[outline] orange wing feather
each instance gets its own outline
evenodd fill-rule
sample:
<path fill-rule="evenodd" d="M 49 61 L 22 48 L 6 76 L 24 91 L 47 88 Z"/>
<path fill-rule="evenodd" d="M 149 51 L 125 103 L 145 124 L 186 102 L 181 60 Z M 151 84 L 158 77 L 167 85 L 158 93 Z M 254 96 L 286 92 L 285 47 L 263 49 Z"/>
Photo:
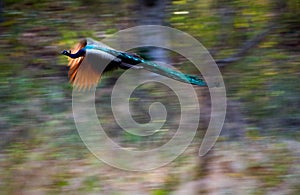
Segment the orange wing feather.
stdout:
<path fill-rule="evenodd" d="M 114 64 L 110 64 L 111 61 L 115 59 L 115 56 L 105 52 L 98 50 L 90 50 L 84 55 L 86 56 L 80 57 L 75 59 L 69 58 L 69 62 L 68 66 L 70 67 L 68 74 L 70 83 L 78 89 L 89 89 L 94 86 L 96 86 L 99 81 L 101 77 L 102 72 L 105 72 L 119 68 Z M 103 45 L 103 47 L 109 47 L 101 43 L 94 41 L 91 39 L 83 39 L 77 44 L 75 46 L 71 51 L 71 53 L 77 53 L 80 49 L 84 48 L 88 44 Z"/>
<path fill-rule="evenodd" d="M 75 78 L 81 63 L 83 61 L 84 57 L 80 57 L 75 59 L 69 58 L 69 61 L 68 66 L 70 66 L 69 73 L 68 71 L 69 80 L 71 84 L 74 84 Z M 71 49 L 71 53 L 77 53 L 80 49 L 84 48 L 87 44 L 87 42 L 85 38 L 78 43 Z"/>

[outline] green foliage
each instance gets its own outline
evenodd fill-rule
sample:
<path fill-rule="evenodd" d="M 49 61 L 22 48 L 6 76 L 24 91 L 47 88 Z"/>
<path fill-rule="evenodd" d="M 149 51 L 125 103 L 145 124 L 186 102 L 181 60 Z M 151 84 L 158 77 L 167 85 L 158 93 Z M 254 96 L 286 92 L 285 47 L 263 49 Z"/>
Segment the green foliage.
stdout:
<path fill-rule="evenodd" d="M 10 160 L 12 164 L 19 164 L 24 163 L 24 162 L 26 158 L 26 148 L 27 148 L 25 144 L 21 142 L 17 142 L 10 145 L 10 147 L 5 151 L 7 152 L 9 156 L 9 160 Z"/>
<path fill-rule="evenodd" d="M 142 137 L 137 135 L 132 134 L 127 132 L 125 132 L 123 136 L 124 138 L 124 140 L 125 142 L 134 143 L 140 142 L 142 139 Z"/>
<path fill-rule="evenodd" d="M 228 1 L 218 0 L 213 0 L 209 1 L 173 1 L 173 13 L 170 18 L 170 21 L 173 26 L 191 34 L 197 38 L 206 47 L 213 52 L 213 58 L 218 59 L 226 58 L 236 53 L 242 47 L 243 43 L 256 35 L 267 26 L 272 23 L 276 23 L 279 27 L 267 36 L 258 47 L 251 49 L 242 60 L 230 65 L 223 70 L 223 74 L 229 97 L 243 101 L 243 108 L 249 117 L 249 121 L 268 129 L 272 129 L 269 133 L 275 133 L 277 129 L 296 130 L 299 123 L 299 110 L 297 110 L 300 92 L 298 87 L 299 79 L 297 72 L 299 72 L 299 61 L 296 59 L 297 53 L 290 53 L 289 50 L 298 50 L 299 40 L 299 20 L 299 1 L 295 0 L 284 1 L 253 1 L 253 2 L 237 0 Z M 175 12 L 188 10 L 187 14 L 175 14 Z M 286 134 L 284 130 L 282 134 Z"/>
<path fill-rule="evenodd" d="M 71 175 L 68 174 L 62 170 L 58 173 L 53 174 L 51 179 L 52 179 L 50 186 L 50 190 L 49 191 L 54 194 L 61 193 L 64 187 L 68 186 L 69 185 L 69 181 L 68 180 L 70 179 Z"/>
<path fill-rule="evenodd" d="M 246 134 L 246 136 L 252 139 L 259 139 L 261 137 L 260 132 L 257 128 L 248 128 Z"/>
<path fill-rule="evenodd" d="M 163 189 L 158 189 L 151 191 L 151 193 L 149 194 L 154 195 L 166 195 L 170 194 L 167 190 Z"/>
<path fill-rule="evenodd" d="M 176 190 L 176 188 L 180 183 L 180 178 L 178 173 L 173 173 L 171 172 L 165 179 L 164 189 L 169 192 L 172 191 Z"/>
<path fill-rule="evenodd" d="M 0 49 L 1 70 L 0 75 L 0 114 L 1 136 L 12 133 L 12 137 L 5 143 L 0 162 L 1 167 L 0 191 L 6 194 L 20 194 L 37 180 L 44 182 L 39 187 L 51 194 L 66 193 L 92 193 L 100 191 L 105 182 L 116 182 L 111 179 L 104 181 L 97 175 L 90 175 L 90 171 L 78 176 L 69 172 L 68 168 L 75 165 L 83 169 L 89 161 L 89 152 L 82 142 L 76 130 L 71 112 L 71 89 L 66 77 L 66 71 L 60 69 L 67 64 L 67 58 L 57 55 L 59 51 L 70 47 L 82 37 L 104 37 L 133 24 L 127 21 L 129 15 L 135 13 L 132 6 L 136 1 L 130 0 L 118 1 L 89 1 L 5 0 L 4 5 L 3 21 L 0 25 L 1 30 Z M 237 52 L 244 42 L 262 30 L 271 22 L 280 24 L 261 44 L 254 48 L 241 60 L 222 69 L 229 98 L 233 98 L 242 102 L 242 109 L 252 128 L 246 129 L 246 136 L 254 142 L 265 138 L 265 132 L 269 131 L 272 136 L 288 136 L 299 141 L 299 97 L 300 92 L 299 61 L 299 0 L 277 0 L 266 1 L 225 0 L 176 0 L 167 8 L 171 12 L 167 21 L 174 27 L 191 34 L 210 50 L 216 59 L 227 57 Z M 278 144 L 266 152 L 266 161 L 249 162 L 245 175 L 259 180 L 264 189 L 258 188 L 253 194 L 264 194 L 268 189 L 279 186 L 289 174 L 289 168 L 295 159 L 286 149 L 285 145 Z M 102 94 L 122 72 L 118 71 L 108 78 L 103 79 L 100 85 L 99 100 L 102 115 L 98 116 L 108 127 L 109 133 L 122 140 L 124 145 L 130 147 L 140 146 L 147 147 L 147 143 L 160 145 L 170 138 L 172 125 L 168 123 L 163 130 L 154 134 L 152 140 L 124 132 L 120 133 L 120 129 L 110 126 L 112 122 L 109 100 L 110 94 Z M 178 105 L 169 101 L 173 96 L 168 89 L 146 84 L 130 98 L 130 102 L 140 109 L 133 118 L 142 122 L 148 119 L 146 114 L 141 114 L 142 109 L 146 110 L 153 99 L 163 99 L 168 111 L 168 116 L 178 112 Z M 148 191 L 153 195 L 166 195 L 175 190 L 182 182 L 179 168 L 191 163 L 188 159 L 180 158 L 170 166 L 176 166 L 176 171 L 167 173 L 160 188 Z M 196 71 L 183 63 L 182 70 L 191 72 Z M 80 181 L 78 189 L 70 189 L 78 180 Z M 102 174 L 111 176 L 111 170 L 105 170 Z M 50 166 L 63 169 L 51 172 Z M 295 195 L 300 190 L 295 183 Z M 60 165 L 65 161 L 68 166 Z M 202 193 L 210 193 L 203 189 Z M 152 100 L 146 94 L 151 94 Z"/>
<path fill-rule="evenodd" d="M 272 144 L 272 148 L 267 151 L 266 156 L 267 160 L 263 162 L 259 161 L 260 162 L 253 161 L 249 163 L 248 171 L 248 175 L 249 174 L 256 177 L 262 181 L 263 188 L 264 187 L 273 187 L 277 186 L 281 183 L 283 182 L 284 176 L 288 174 L 288 171 L 290 167 L 290 165 L 293 161 L 293 158 L 291 154 L 286 148 L 287 147 L 283 144 Z"/>
<path fill-rule="evenodd" d="M 9 6 L 9 5 L 23 2 L 23 0 L 4 0 L 4 3 Z"/>
<path fill-rule="evenodd" d="M 105 30 L 105 33 L 108 34 L 113 34 L 119 31 L 117 30 L 119 29 L 109 28 Z"/>
<path fill-rule="evenodd" d="M 297 104 L 298 94 L 300 93 L 298 85 L 299 79 L 297 76 L 298 67 L 292 64 L 296 64 L 296 60 L 293 56 L 282 50 L 272 50 L 265 48 L 258 48 L 240 62 L 232 65 L 225 72 L 225 80 L 228 86 L 228 91 L 232 96 L 237 97 L 244 102 L 245 108 L 251 117 L 251 119 L 259 123 L 275 128 L 284 128 L 291 127 L 291 131 L 293 128 L 291 122 L 287 127 L 287 125 L 291 119 L 299 115 L 299 112 L 295 106 L 288 106 L 293 104 Z M 297 123 L 296 119 L 293 123 Z M 274 121 L 278 121 L 275 124 Z"/>
<path fill-rule="evenodd" d="M 190 14 L 180 15 L 173 14 L 170 19 L 172 25 L 187 32 L 188 32 L 200 40 L 204 46 L 211 49 L 218 48 L 218 51 L 226 50 L 238 47 L 244 41 L 256 31 L 261 29 L 271 20 L 270 15 L 270 6 L 267 1 L 254 1 L 250 3 L 247 1 L 226 1 L 218 0 L 202 1 L 198 0 L 193 2 L 185 2 L 183 5 L 174 0 L 174 11 L 179 11 L 188 10 Z M 222 55 L 217 57 L 223 57 Z"/>
<path fill-rule="evenodd" d="M 91 192 L 97 190 L 97 192 L 100 188 L 100 184 L 99 186 L 100 182 L 98 176 L 94 176 L 96 175 L 92 176 L 89 176 L 83 180 L 85 181 L 82 182 L 81 189 L 81 190 L 87 192 Z"/>

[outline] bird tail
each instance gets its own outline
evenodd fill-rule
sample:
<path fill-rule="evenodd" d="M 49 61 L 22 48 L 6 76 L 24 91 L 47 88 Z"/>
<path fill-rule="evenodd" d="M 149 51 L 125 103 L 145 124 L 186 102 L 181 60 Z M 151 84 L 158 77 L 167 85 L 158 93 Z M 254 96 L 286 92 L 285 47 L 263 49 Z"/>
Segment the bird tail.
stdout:
<path fill-rule="evenodd" d="M 184 74 L 182 73 L 167 67 L 158 65 L 158 64 L 151 62 L 144 62 L 143 65 L 144 69 L 170 78 L 176 80 L 186 83 L 187 83 L 200 86 L 207 86 L 207 83 L 201 78 L 195 75 Z"/>
<path fill-rule="evenodd" d="M 199 76 L 192 75 L 184 74 L 184 78 L 185 76 L 188 81 L 188 83 L 195 85 L 202 86 L 207 86 L 207 84 L 203 79 L 198 77 Z"/>
<path fill-rule="evenodd" d="M 147 61 L 142 58 L 138 55 L 125 52 L 117 51 L 113 49 L 108 47 L 103 47 L 106 45 L 96 44 L 98 42 L 91 40 L 93 39 L 89 39 L 91 45 L 87 45 L 85 48 L 91 49 L 95 49 L 103 51 L 115 56 L 115 57 L 120 58 L 123 62 L 131 64 L 140 66 L 141 63 L 143 67 L 143 68 L 149 71 L 168 77 L 172 79 L 191 84 L 201 86 L 207 86 L 206 82 L 201 78 L 197 76 L 193 75 L 184 74 L 182 73 L 167 67 L 159 65 L 153 62 Z"/>

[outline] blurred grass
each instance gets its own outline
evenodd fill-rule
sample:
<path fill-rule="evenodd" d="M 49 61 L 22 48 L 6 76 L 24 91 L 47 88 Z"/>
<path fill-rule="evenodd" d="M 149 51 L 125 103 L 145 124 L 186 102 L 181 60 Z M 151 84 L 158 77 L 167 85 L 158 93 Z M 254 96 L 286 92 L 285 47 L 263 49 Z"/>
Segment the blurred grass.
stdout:
<path fill-rule="evenodd" d="M 0 189 L 3 194 L 19 194 L 27 189 L 44 190 L 48 194 L 63 194 L 108 192 L 106 188 L 114 188 L 132 185 L 131 176 L 92 162 L 97 161 L 86 149 L 77 132 L 72 118 L 71 99 L 71 88 L 67 80 L 65 70 L 60 69 L 68 63 L 65 58 L 58 55 L 59 51 L 69 47 L 81 37 L 90 37 L 107 36 L 121 29 L 122 17 L 131 17 L 132 10 L 123 10 L 133 5 L 135 1 L 70 1 L 4 0 L 4 22 L 0 23 L 0 60 L 1 64 L 0 81 L 0 112 L 1 138 L 1 149 L 0 168 L 1 174 Z M 244 158 L 249 161 L 246 168 L 239 172 L 230 171 L 223 173 L 247 179 L 253 178 L 260 182 L 253 194 L 264 194 L 269 190 L 283 184 L 288 178 L 292 178 L 293 192 L 297 194 L 300 190 L 297 181 L 299 174 L 296 168 L 298 157 L 289 150 L 285 144 L 270 143 L 269 148 L 265 149 L 266 143 L 273 139 L 290 139 L 299 141 L 299 120 L 300 116 L 299 53 L 296 49 L 298 45 L 288 48 L 286 44 L 297 43 L 297 21 L 294 16 L 300 13 L 295 0 L 289 0 L 289 9 L 293 10 L 284 13 L 280 20 L 284 27 L 270 35 L 258 47 L 251 50 L 242 60 L 230 65 L 222 70 L 229 98 L 242 102 L 242 109 L 251 125 L 246 131 L 246 138 L 255 143 L 251 147 L 233 146 L 227 146 L 225 141 L 215 149 L 234 152 L 243 149 L 241 157 L 232 161 L 238 161 Z M 204 1 L 173 1 L 169 9 L 171 13 L 178 11 L 190 11 L 182 15 L 171 14 L 168 21 L 172 26 L 185 31 L 194 36 L 210 50 L 216 59 L 225 58 L 236 52 L 243 42 L 265 27 L 273 18 L 275 6 L 272 2 L 260 1 L 250 3 L 246 1 L 218 1 L 214 0 Z M 191 180 L 196 157 L 194 153 L 196 146 L 192 145 L 192 152 L 189 151 L 160 173 L 149 176 L 145 174 L 139 174 L 132 183 L 142 178 L 148 192 L 154 195 L 169 194 L 182 184 Z M 120 134 L 117 129 L 110 130 L 115 137 L 121 136 L 126 146 L 143 145 L 146 141 L 157 144 L 169 139 L 170 134 L 166 131 L 156 136 L 157 140 L 144 140 L 127 133 Z M 132 102 L 138 102 L 141 96 L 146 103 L 146 94 L 150 93 L 155 97 L 166 97 L 164 104 L 168 104 L 169 91 L 158 91 L 155 86 L 144 86 L 143 90 L 132 98 Z M 112 83 L 111 78 L 105 78 L 100 85 L 103 90 Z M 234 19 L 222 20 L 225 15 L 220 14 L 225 7 Z M 112 121 L 110 115 L 101 118 L 108 127 Z M 263 158 L 256 160 L 248 159 L 248 154 L 253 155 L 263 155 Z M 109 95 L 104 93 L 99 103 L 107 102 Z M 176 112 L 176 102 L 168 107 Z M 191 72 L 194 70 L 181 65 L 181 68 Z M 110 105 L 106 104 L 100 108 L 106 111 Z M 231 159 L 230 154 L 222 160 Z M 246 150 L 253 147 L 252 153 Z M 182 64 L 190 64 L 182 60 Z M 155 180 L 152 184 L 148 179 Z M 30 183 L 27 178 L 33 178 Z"/>
<path fill-rule="evenodd" d="M 293 14 L 287 10 L 299 10 L 299 3 L 293 0 L 280 4 L 275 2 L 261 1 L 253 2 L 212 0 L 205 2 L 197 1 L 197 3 L 184 3 L 180 1 L 174 1 L 174 11 L 190 10 L 189 14 L 181 15 L 172 14 L 171 19 L 171 24 L 175 27 L 190 33 L 200 40 L 202 44 L 210 50 L 215 59 L 220 59 L 228 57 L 237 52 L 243 43 L 265 28 L 271 23 L 277 22 L 278 27 L 263 40 L 261 44 L 249 51 L 242 60 L 223 68 L 223 74 L 229 98 L 243 102 L 243 106 L 242 111 L 246 113 L 249 122 L 256 125 L 266 133 L 297 138 L 300 121 L 299 120 L 300 113 L 298 109 L 300 93 L 299 82 L 300 62 L 298 56 L 299 52 L 295 51 L 299 46 L 299 33 L 296 32 L 298 28 L 295 24 L 299 21 L 298 12 Z M 290 47 L 286 46 L 293 40 L 294 45 Z M 291 36 L 288 38 L 287 30 Z"/>

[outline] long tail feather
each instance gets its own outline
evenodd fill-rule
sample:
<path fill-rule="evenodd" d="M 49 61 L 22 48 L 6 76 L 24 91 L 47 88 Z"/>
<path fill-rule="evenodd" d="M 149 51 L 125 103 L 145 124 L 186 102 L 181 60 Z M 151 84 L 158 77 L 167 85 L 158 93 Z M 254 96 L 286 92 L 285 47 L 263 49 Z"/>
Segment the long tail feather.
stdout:
<path fill-rule="evenodd" d="M 176 80 L 187 83 L 200 86 L 207 86 L 206 82 L 201 78 L 197 76 L 193 75 L 190 75 L 182 73 L 167 67 L 161 66 L 158 65 L 158 64 L 151 62 L 145 61 L 143 66 L 146 70 L 162 75 L 173 79 Z"/>
<path fill-rule="evenodd" d="M 131 64 L 142 64 L 143 67 L 147 70 L 179 81 L 195 85 L 202 86 L 207 86 L 206 82 L 201 78 L 197 76 L 193 75 L 184 74 L 182 73 L 167 67 L 161 66 L 153 62 L 147 61 L 140 57 L 139 56 L 124 52 L 114 50 L 109 48 L 105 48 L 94 45 L 87 45 L 86 48 L 89 49 L 97 49 L 111 54 L 127 62 L 131 62 Z"/>

